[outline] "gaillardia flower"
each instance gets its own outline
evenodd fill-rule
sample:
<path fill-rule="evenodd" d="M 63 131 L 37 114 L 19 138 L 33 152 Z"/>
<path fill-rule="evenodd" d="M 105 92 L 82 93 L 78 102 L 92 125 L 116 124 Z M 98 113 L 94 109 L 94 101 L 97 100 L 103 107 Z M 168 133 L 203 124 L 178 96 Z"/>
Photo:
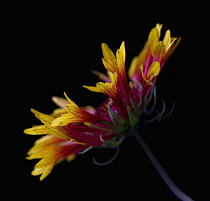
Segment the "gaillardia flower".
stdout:
<path fill-rule="evenodd" d="M 118 148 L 125 138 L 129 136 L 134 136 L 144 148 L 143 140 L 137 132 L 138 127 L 146 123 L 160 121 L 165 115 L 165 107 L 164 102 L 162 111 L 157 111 L 155 108 L 156 101 L 155 84 L 157 78 L 164 66 L 180 42 L 181 38 L 171 37 L 171 31 L 167 30 L 162 40 L 160 40 L 161 34 L 162 24 L 157 24 L 149 33 L 148 39 L 139 55 L 133 58 L 127 74 L 125 64 L 126 57 L 125 46 L 125 42 L 123 41 L 115 55 L 106 43 L 102 43 L 102 49 L 103 55 L 102 62 L 107 71 L 107 75 L 95 70 L 93 72 L 102 80 L 94 86 L 83 86 L 91 91 L 105 94 L 107 98 L 103 103 L 96 108 L 90 106 L 84 107 L 79 106 L 64 93 L 65 98 L 59 97 L 53 97 L 52 100 L 60 107 L 49 114 L 45 114 L 35 110 L 31 109 L 35 116 L 41 121 L 42 125 L 34 126 L 25 130 L 25 133 L 31 135 L 41 135 L 42 137 L 36 141 L 33 147 L 29 150 L 27 159 L 40 159 L 32 172 L 32 175 L 41 175 L 39 180 L 42 180 L 50 174 L 54 166 L 64 160 L 71 161 L 75 158 L 78 153 L 84 153 L 92 148 Z M 102 165 L 112 161 L 112 160 L 101 164 Z"/>

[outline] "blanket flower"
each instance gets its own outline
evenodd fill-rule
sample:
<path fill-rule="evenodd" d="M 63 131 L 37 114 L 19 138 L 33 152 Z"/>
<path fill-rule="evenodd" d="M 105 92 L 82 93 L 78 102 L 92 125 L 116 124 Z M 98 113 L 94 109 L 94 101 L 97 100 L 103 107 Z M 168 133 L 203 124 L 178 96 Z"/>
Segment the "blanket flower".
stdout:
<path fill-rule="evenodd" d="M 43 123 L 24 130 L 24 134 L 35 135 L 41 135 L 41 138 L 36 141 L 33 147 L 29 150 L 27 159 L 40 159 L 32 172 L 32 175 L 40 175 L 40 181 L 48 176 L 52 170 L 54 166 L 64 160 L 70 161 L 74 159 L 77 153 L 93 148 L 102 147 L 118 148 L 125 138 L 132 134 L 133 129 L 149 121 L 158 121 L 163 117 L 164 110 L 158 113 L 154 110 L 155 88 L 155 82 L 163 67 L 174 51 L 182 38 L 171 37 L 170 30 L 167 30 L 162 40 L 160 41 L 162 24 L 157 24 L 149 33 L 148 39 L 139 55 L 134 57 L 127 73 L 125 63 L 126 58 L 125 45 L 124 40 L 121 44 L 119 49 L 114 53 L 106 43 L 101 44 L 103 55 L 102 62 L 108 74 L 106 74 L 93 70 L 93 72 L 102 80 L 94 86 L 88 86 L 84 85 L 84 87 L 93 92 L 102 93 L 106 95 L 107 99 L 100 105 L 96 108 L 91 106 L 79 107 L 65 92 L 63 97 L 52 97 L 52 100 L 60 107 L 56 109 L 50 114 L 45 114 L 31 108 L 31 112 Z M 153 104 L 152 109 L 148 109 Z M 156 115 L 152 114 L 156 112 Z"/>
<path fill-rule="evenodd" d="M 163 101 L 163 107 L 161 111 L 156 110 L 156 103 L 157 101 L 155 84 L 158 76 L 166 63 L 180 42 L 181 38 L 171 37 L 171 31 L 167 30 L 162 40 L 160 39 L 161 35 L 162 24 L 157 23 L 155 27 L 151 30 L 143 48 L 138 55 L 133 58 L 127 73 L 125 63 L 126 57 L 125 44 L 124 40 L 115 54 L 105 42 L 101 44 L 103 56 L 102 62 L 107 72 L 106 74 L 94 70 L 91 72 L 95 74 L 102 80 L 94 86 L 85 86 L 83 87 L 93 92 L 105 94 L 108 97 L 97 107 L 88 106 L 80 107 L 73 100 L 69 98 L 65 91 L 64 97 L 52 97 L 52 101 L 59 107 L 50 114 L 44 114 L 32 108 L 31 111 L 42 124 L 33 126 L 24 130 L 24 133 L 30 135 L 41 135 L 40 139 L 36 140 L 33 147 L 29 150 L 26 157 L 28 160 L 39 159 L 32 172 L 32 175 L 40 175 L 40 180 L 45 179 L 51 172 L 55 165 L 65 160 L 70 161 L 74 160 L 77 154 L 85 153 L 92 148 L 112 148 L 116 149 L 116 154 L 109 160 L 103 163 L 99 163 L 95 159 L 92 161 L 98 165 L 106 165 L 113 161 L 117 156 L 121 144 L 126 138 L 131 136 L 135 138 L 139 143 L 165 183 L 174 194 L 182 201 L 194 201 L 180 189 L 179 189 L 164 169 L 141 136 L 138 131 L 141 126 L 150 123 L 157 123 L 172 112 L 174 108 L 167 114 L 165 114 L 165 104 Z"/>

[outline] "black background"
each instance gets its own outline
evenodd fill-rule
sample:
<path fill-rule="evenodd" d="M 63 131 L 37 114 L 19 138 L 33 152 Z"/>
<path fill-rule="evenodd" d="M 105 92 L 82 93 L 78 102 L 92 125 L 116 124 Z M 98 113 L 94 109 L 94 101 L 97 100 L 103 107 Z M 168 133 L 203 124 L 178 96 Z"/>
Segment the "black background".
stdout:
<path fill-rule="evenodd" d="M 35 160 L 29 161 L 24 158 L 38 136 L 24 135 L 23 130 L 39 122 L 30 111 L 30 107 L 47 114 L 57 107 L 51 100 L 52 96 L 62 96 L 65 91 L 79 106 L 88 105 L 97 106 L 105 99 L 103 95 L 94 93 L 82 88 L 84 84 L 92 87 L 99 79 L 89 71 L 93 69 L 105 72 L 101 59 L 102 58 L 101 43 L 106 42 L 114 52 L 125 40 L 127 69 L 132 58 L 138 54 L 147 38 L 150 30 L 158 23 L 163 24 L 162 34 L 169 28 L 174 37 L 182 36 L 182 41 L 160 74 L 157 84 L 158 98 L 164 100 L 169 108 L 176 101 L 176 107 L 172 115 L 156 126 L 142 128 L 142 135 L 171 177 L 179 187 L 197 201 L 205 201 L 209 200 L 207 184 L 209 180 L 209 150 L 208 141 L 209 129 L 208 125 L 209 113 L 208 95 L 209 89 L 207 43 L 209 36 L 206 4 L 203 0 L 198 4 L 184 4 L 176 2 L 171 2 L 167 5 L 160 2 L 156 5 L 152 3 L 121 3 L 116 5 L 112 2 L 85 3 L 81 2 L 65 4 L 59 3 L 39 4 L 7 5 L 4 17 L 5 27 L 2 31 L 5 35 L 3 40 L 6 44 L 3 50 L 3 58 L 4 62 L 2 76 L 2 119 L 1 168 L 3 190 L 13 189 L 11 194 L 23 199 L 45 196 L 50 199 L 58 195 L 62 199 L 120 199 L 126 197 L 130 200 L 174 200 L 178 200 L 165 185 L 139 145 L 135 140 L 129 139 L 122 144 L 120 153 L 116 161 L 105 167 L 96 166 L 91 160 L 95 155 L 99 159 L 105 153 L 98 150 L 92 150 L 83 155 L 78 155 L 77 159 L 70 163 L 64 162 L 56 166 L 48 177 L 40 182 L 38 177 L 31 176 L 31 172 L 36 162 Z"/>

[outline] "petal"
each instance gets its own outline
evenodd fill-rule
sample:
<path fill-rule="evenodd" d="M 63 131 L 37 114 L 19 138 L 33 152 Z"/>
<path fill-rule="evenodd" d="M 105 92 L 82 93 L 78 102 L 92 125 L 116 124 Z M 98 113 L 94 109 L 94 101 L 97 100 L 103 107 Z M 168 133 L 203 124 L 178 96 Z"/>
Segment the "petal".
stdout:
<path fill-rule="evenodd" d="M 85 146 L 77 144 L 70 142 L 70 144 L 64 145 L 60 144 L 62 145 L 57 144 L 56 148 L 49 150 L 47 154 L 36 164 L 34 170 L 32 171 L 32 175 L 36 176 L 37 175 L 41 175 L 40 180 L 42 180 L 48 176 L 51 172 L 54 166 L 65 159 L 66 159 L 69 161 L 74 159 L 75 158 L 75 154 L 82 150 L 87 148 L 87 146 Z"/>
<path fill-rule="evenodd" d="M 103 63 L 105 68 L 109 71 L 113 73 L 117 71 L 117 65 L 115 66 L 107 61 L 103 58 L 102 57 L 102 61 Z"/>
<path fill-rule="evenodd" d="M 150 80 L 154 77 L 158 75 L 160 71 L 160 63 L 158 62 L 153 62 L 149 69 L 147 76 L 149 79 Z"/>
<path fill-rule="evenodd" d="M 110 74 L 111 82 L 112 83 L 108 83 L 98 82 L 96 85 L 96 87 L 90 86 L 85 86 L 85 85 L 82 87 L 89 89 L 90 91 L 103 93 L 104 94 L 111 98 L 115 97 L 117 92 L 116 88 L 117 78 L 117 73 L 112 73 Z"/>
<path fill-rule="evenodd" d="M 76 158 L 76 154 L 72 154 L 66 157 L 67 162 L 70 162 Z"/>
<path fill-rule="evenodd" d="M 148 75 L 144 75 L 143 69 L 143 65 L 140 66 L 140 69 L 142 73 L 142 76 L 145 82 L 146 81 L 149 85 L 153 85 L 153 83 L 151 82 L 153 78 L 159 74 L 160 70 L 160 63 L 158 62 L 153 62 L 151 66 L 150 66 L 148 71 L 147 74 Z"/>
<path fill-rule="evenodd" d="M 159 41 L 155 48 L 154 55 L 154 61 L 162 62 L 163 58 L 164 59 L 166 53 L 166 49 L 165 46 L 161 40 L 160 43 Z"/>
<path fill-rule="evenodd" d="M 51 172 L 54 166 L 54 164 L 49 165 L 47 167 L 43 168 L 42 167 L 41 170 L 42 171 L 43 171 L 42 175 L 40 177 L 40 181 L 41 181 L 48 176 Z M 40 170 L 39 171 L 39 172 L 36 171 L 36 168 L 35 169 L 33 172 L 32 170 L 32 175 L 37 175 L 39 173 L 40 175 Z M 39 169 L 41 168 L 38 168 L 37 169 Z"/>
<path fill-rule="evenodd" d="M 60 114 L 62 115 L 58 117 L 53 120 L 51 124 L 52 127 L 57 126 L 64 126 L 71 122 L 70 119 L 71 118 L 68 113 L 64 114 Z"/>
<path fill-rule="evenodd" d="M 34 114 L 42 123 L 46 125 L 50 125 L 54 118 L 51 116 L 45 114 L 37 111 L 33 109 L 31 109 L 31 112 L 34 113 Z"/>
<path fill-rule="evenodd" d="M 131 80 L 133 80 L 134 75 L 135 77 L 136 69 L 138 68 L 136 68 L 138 61 L 138 57 L 137 56 L 133 57 L 133 58 L 130 65 L 128 72 L 128 75 Z"/>
<path fill-rule="evenodd" d="M 128 72 L 128 75 L 131 80 L 138 81 L 140 80 L 140 73 L 139 66 L 144 64 L 145 63 L 146 53 L 146 48 L 148 44 L 147 41 L 144 45 L 143 49 L 142 50 L 138 55 L 139 56 L 134 57 L 131 62 Z"/>
<path fill-rule="evenodd" d="M 104 58 L 103 60 L 104 60 L 108 63 L 110 64 L 110 71 L 113 72 L 114 72 L 116 67 L 117 67 L 117 61 L 114 54 L 110 48 L 109 48 L 107 44 L 103 43 L 101 44 L 103 45 L 101 45 Z M 107 70 L 109 70 L 108 68 Z"/>
<path fill-rule="evenodd" d="M 162 24 L 157 23 L 156 26 L 156 28 L 158 32 L 158 33 L 159 38 L 161 34 Z"/>
<path fill-rule="evenodd" d="M 177 40 L 177 38 L 172 38 L 172 40 L 170 46 L 167 51 L 166 56 L 166 60 L 169 58 L 177 47 L 180 42 L 182 38 L 180 36 Z"/>
<path fill-rule="evenodd" d="M 166 50 L 167 51 L 170 46 L 171 42 L 171 35 L 170 30 L 167 30 L 164 37 L 163 42 L 164 46 L 165 44 Z"/>
<path fill-rule="evenodd" d="M 91 91 L 95 92 L 99 92 L 103 93 L 103 91 L 101 86 L 106 84 L 102 82 L 98 82 L 96 85 L 96 87 L 92 86 L 85 86 L 85 85 L 82 87 L 86 88 Z M 106 83 L 107 86 L 112 84 L 110 84 L 110 83 Z"/>
<path fill-rule="evenodd" d="M 27 152 L 28 156 L 28 157 L 25 158 L 29 160 L 36 159 L 41 159 L 45 158 L 48 154 L 54 150 L 56 150 L 59 145 L 62 141 L 63 140 L 50 135 L 46 135 L 40 139 L 42 141 L 37 140 L 33 147 Z M 48 138 L 45 138 L 46 137 Z M 68 142 L 69 144 L 69 141 Z"/>
<path fill-rule="evenodd" d="M 148 43 L 150 52 L 152 55 L 153 57 L 154 55 L 155 48 L 159 41 L 159 33 L 157 28 L 155 28 L 157 27 L 153 28 L 150 32 L 148 39 Z"/>
<path fill-rule="evenodd" d="M 25 129 L 24 132 L 25 134 L 34 135 L 38 135 L 49 134 L 49 132 L 46 128 L 45 125 L 41 125 L 39 126 L 35 126 L 31 128 Z"/>
<path fill-rule="evenodd" d="M 65 98 L 54 96 L 52 98 L 53 102 L 61 108 L 65 108 L 68 103 L 68 102 Z"/>
<path fill-rule="evenodd" d="M 56 118 L 52 121 L 51 126 L 64 126 L 70 123 L 78 123 L 89 122 L 93 122 L 104 121 L 104 119 L 97 115 L 97 116 L 91 113 L 90 113 L 84 109 L 80 107 L 76 104 L 64 93 L 69 103 L 69 104 L 66 105 L 66 109 L 68 113 L 64 114 L 61 114 L 61 116 L 57 118 Z"/>
<path fill-rule="evenodd" d="M 110 82 L 110 78 L 105 74 L 95 70 L 92 70 L 91 72 L 99 77 L 99 79 L 100 79 L 106 82 Z M 108 70 L 108 72 L 109 72 L 109 71 Z"/>
<path fill-rule="evenodd" d="M 121 48 L 117 50 L 116 55 L 118 67 L 118 70 L 122 71 L 120 70 L 124 69 L 125 65 L 125 59 L 126 55 L 125 50 L 125 45 L 124 41 L 123 41 L 120 47 Z"/>
<path fill-rule="evenodd" d="M 68 132 L 66 132 L 64 128 L 60 127 L 52 126 L 48 126 L 47 128 L 51 133 L 53 135 L 61 139 L 74 142 L 77 143 L 75 140 L 70 137 L 69 138 Z"/>
<path fill-rule="evenodd" d="M 55 118 L 59 117 L 61 114 L 65 114 L 67 112 L 65 108 L 58 108 L 54 110 L 50 115 Z"/>

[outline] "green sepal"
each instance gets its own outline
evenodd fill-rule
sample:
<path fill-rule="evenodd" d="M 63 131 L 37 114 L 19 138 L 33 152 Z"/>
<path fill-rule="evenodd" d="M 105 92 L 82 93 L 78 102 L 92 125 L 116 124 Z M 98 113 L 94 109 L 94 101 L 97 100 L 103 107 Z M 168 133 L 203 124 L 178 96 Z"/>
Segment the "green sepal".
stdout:
<path fill-rule="evenodd" d="M 142 112 L 140 108 L 139 107 L 131 97 L 130 99 L 133 109 L 135 117 L 136 116 L 139 118 Z"/>
<path fill-rule="evenodd" d="M 139 120 L 132 112 L 130 107 L 128 105 L 127 109 L 129 117 L 130 122 L 130 126 L 133 127 L 137 124 Z"/>

